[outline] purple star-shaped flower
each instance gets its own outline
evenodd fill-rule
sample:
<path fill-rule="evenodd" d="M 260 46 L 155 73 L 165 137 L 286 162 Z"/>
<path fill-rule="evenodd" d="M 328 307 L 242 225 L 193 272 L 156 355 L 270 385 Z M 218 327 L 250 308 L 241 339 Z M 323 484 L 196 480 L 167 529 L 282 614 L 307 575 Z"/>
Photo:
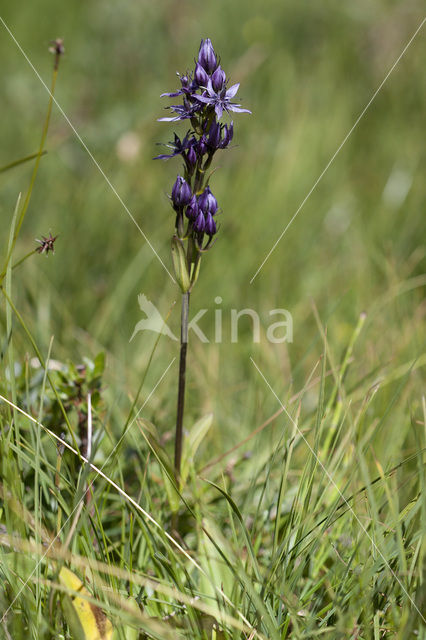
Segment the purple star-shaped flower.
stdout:
<path fill-rule="evenodd" d="M 168 159 L 184 153 L 187 150 L 196 142 L 194 136 L 190 137 L 190 132 L 188 132 L 182 140 L 177 135 L 175 132 L 174 137 L 174 141 L 164 145 L 161 145 L 167 147 L 173 151 L 169 154 L 162 154 L 155 157 L 154 159 Z"/>
<path fill-rule="evenodd" d="M 225 85 L 218 93 L 213 87 L 211 79 L 210 78 L 206 88 L 206 92 L 202 95 L 192 94 L 192 98 L 196 99 L 206 105 L 214 107 L 217 118 L 221 119 L 224 110 L 228 113 L 232 111 L 239 113 L 252 113 L 249 110 L 241 108 L 241 105 L 231 102 L 232 98 L 236 95 L 239 87 L 239 83 L 233 85 L 227 90 Z"/>
<path fill-rule="evenodd" d="M 189 95 L 198 88 L 198 84 L 192 80 L 191 74 L 180 75 L 178 72 L 177 75 L 181 82 L 181 89 L 174 92 L 169 92 L 161 94 L 160 97 L 176 97 L 182 95 Z"/>
<path fill-rule="evenodd" d="M 190 103 L 185 99 L 183 105 L 173 105 L 169 107 L 172 111 L 178 114 L 177 116 L 159 118 L 158 121 L 173 122 L 181 120 L 188 119 L 192 118 L 196 113 L 200 111 L 200 105 Z"/>

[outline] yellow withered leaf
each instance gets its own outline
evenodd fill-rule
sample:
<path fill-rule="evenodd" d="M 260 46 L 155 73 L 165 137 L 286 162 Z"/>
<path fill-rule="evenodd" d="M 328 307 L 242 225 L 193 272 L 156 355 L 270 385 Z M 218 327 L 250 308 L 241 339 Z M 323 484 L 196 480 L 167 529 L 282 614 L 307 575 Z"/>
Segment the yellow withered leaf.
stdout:
<path fill-rule="evenodd" d="M 86 597 L 91 597 L 91 595 L 77 576 L 67 568 L 63 567 L 59 574 L 59 580 L 60 584 L 69 589 L 71 593 L 65 594 L 62 601 L 64 613 L 72 634 L 73 640 L 111 640 L 113 633 L 113 628 L 111 623 L 101 608 L 89 601 Z M 77 594 L 81 594 L 82 598 Z"/>

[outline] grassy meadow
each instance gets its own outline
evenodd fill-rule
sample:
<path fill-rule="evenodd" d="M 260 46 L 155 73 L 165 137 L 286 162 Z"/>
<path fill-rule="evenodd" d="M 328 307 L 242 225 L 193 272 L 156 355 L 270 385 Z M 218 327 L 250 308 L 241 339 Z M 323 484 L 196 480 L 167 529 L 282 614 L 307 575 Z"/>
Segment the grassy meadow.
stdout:
<path fill-rule="evenodd" d="M 55 2 L 39 0 L 22 6 L 3 3 L 0 14 L 2 116 L 0 126 L 0 638 L 17 640 L 265 639 L 407 640 L 426 637 L 425 533 L 425 236 L 425 13 L 421 1 L 307 2 L 266 0 L 202 3 L 191 0 Z M 150 331 L 132 332 L 143 317 L 137 298 L 142 293 L 156 306 L 176 337 L 180 330 L 180 291 L 171 276 L 170 244 L 175 219 L 167 197 L 181 167 L 179 159 L 152 161 L 176 132 L 183 137 L 187 124 L 158 122 L 170 100 L 159 95 L 177 88 L 176 73 L 192 68 L 201 38 L 210 37 L 232 82 L 241 82 L 238 96 L 253 115 L 235 114 L 232 147 L 217 155 L 212 185 L 222 211 L 216 245 L 203 257 L 199 279 L 191 295 L 190 318 L 205 309 L 199 324 L 208 342 L 189 332 L 183 475 L 177 488 L 172 471 L 180 343 Z M 65 39 L 43 155 L 37 157 L 48 108 L 54 58 L 48 50 L 51 39 Z M 274 343 L 267 338 L 273 309 L 287 309 L 293 319 L 293 341 Z M 231 316 L 249 308 L 260 317 L 260 340 L 254 341 L 250 317 L 240 317 L 236 342 L 231 339 Z M 54 254 L 36 254 L 37 239 L 57 235 Z M 220 318 L 223 338 L 216 340 Z"/>

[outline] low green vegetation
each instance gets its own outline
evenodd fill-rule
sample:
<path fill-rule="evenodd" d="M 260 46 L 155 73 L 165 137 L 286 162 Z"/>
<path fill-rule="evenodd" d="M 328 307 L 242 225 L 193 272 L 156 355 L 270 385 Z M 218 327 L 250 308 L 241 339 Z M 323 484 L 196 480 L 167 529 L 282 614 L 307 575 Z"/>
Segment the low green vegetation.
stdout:
<path fill-rule="evenodd" d="M 0 157 L 0 329 L 0 638 L 85 640 L 198 639 L 425 639 L 425 504 L 424 289 L 425 284 L 424 81 L 425 30 L 421 28 L 386 80 L 381 84 L 424 19 L 419 3 L 302 3 L 291 0 L 200 4 L 189 1 L 62 3 L 42 0 L 19 9 L 11 4 L 0 11 L 3 108 Z M 176 164 L 151 160 L 171 137 L 169 126 L 157 122 L 166 104 L 159 95 L 176 87 L 175 71 L 184 71 L 202 37 L 212 38 L 232 79 L 241 81 L 241 100 L 254 114 L 240 119 L 232 148 L 223 152 L 213 180 L 223 209 L 215 249 L 206 255 L 191 301 L 191 317 L 206 309 L 198 324 L 208 342 L 190 330 L 181 483 L 175 486 L 173 457 L 178 370 L 179 292 L 160 261 L 171 271 L 170 240 L 175 219 L 167 197 L 176 178 Z M 287 309 L 293 321 L 292 341 L 273 343 L 268 332 L 275 309 Z M 168 324 L 169 335 L 135 329 L 151 301 Z M 57 36 L 65 38 L 52 103 L 47 92 L 54 59 L 47 50 Z M 249 308 L 261 319 L 257 342 L 250 317 L 239 318 L 237 339 L 233 341 L 232 316 Z"/>

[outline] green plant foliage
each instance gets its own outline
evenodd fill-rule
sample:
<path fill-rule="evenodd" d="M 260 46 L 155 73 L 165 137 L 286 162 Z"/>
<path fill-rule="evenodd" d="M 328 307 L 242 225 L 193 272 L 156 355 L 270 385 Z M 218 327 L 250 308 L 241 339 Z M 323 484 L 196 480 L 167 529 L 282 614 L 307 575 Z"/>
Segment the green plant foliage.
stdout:
<path fill-rule="evenodd" d="M 112 2 L 60 3 L 42 0 L 22 5 L 7 3 L 1 13 L 0 251 L 0 640 L 71 640 L 89 636 L 72 603 L 97 607 L 114 640 L 388 639 L 407 640 L 426 637 L 424 580 L 426 512 L 425 507 L 424 290 L 425 284 L 424 77 L 425 41 L 424 8 L 418 3 L 263 1 Z M 208 343 L 189 330 L 182 468 L 179 487 L 174 476 L 173 431 L 175 426 L 179 316 L 175 285 L 160 262 L 173 272 L 169 241 L 174 219 L 163 185 L 174 181 L 176 166 L 152 161 L 158 141 L 171 139 L 157 119 L 165 114 L 159 97 L 185 68 L 201 38 L 211 38 L 232 80 L 241 80 L 241 98 L 254 114 L 243 119 L 214 176 L 215 192 L 223 206 L 217 243 L 201 273 L 184 271 L 176 245 L 175 268 L 183 291 L 198 277 L 191 295 L 191 319 L 200 311 L 199 325 Z M 293 317 L 293 342 L 273 344 L 266 335 L 273 310 L 287 308 Z M 171 331 L 133 331 L 142 318 L 138 294 L 153 304 Z M 259 314 L 259 343 L 253 340 L 252 317 L 238 318 L 238 341 L 232 341 L 231 314 L 248 308 Z M 56 59 L 46 51 L 55 36 L 63 35 L 65 48 L 53 84 L 47 84 Z M 60 580 L 64 566 L 84 585 L 75 593 Z M 54 240 L 54 250 L 39 252 L 42 238 Z M 35 74 L 6 28 L 10 30 L 40 76 Z M 39 80 L 52 89 L 59 108 Z"/>

